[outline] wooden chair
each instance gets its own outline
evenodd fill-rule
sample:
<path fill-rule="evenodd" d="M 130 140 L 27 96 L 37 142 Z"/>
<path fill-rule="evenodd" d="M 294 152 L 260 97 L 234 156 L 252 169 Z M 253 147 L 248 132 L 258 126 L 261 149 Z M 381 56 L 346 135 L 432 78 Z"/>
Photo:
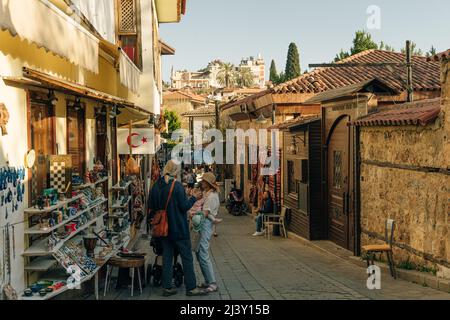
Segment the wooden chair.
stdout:
<path fill-rule="evenodd" d="M 276 225 L 280 226 L 281 231 L 282 231 L 285 238 L 288 238 L 288 236 L 285 225 L 286 215 L 288 208 L 284 207 L 282 207 L 280 215 L 264 215 L 264 221 L 263 223 L 265 230 L 266 235 L 270 241 L 270 226 L 273 226 L 272 227 Z"/>
<path fill-rule="evenodd" d="M 374 265 L 374 254 L 379 253 L 386 253 L 388 261 L 391 276 L 395 279 L 397 278 L 394 259 L 393 256 L 393 252 L 392 248 L 393 240 L 395 225 L 395 221 L 391 219 L 387 219 L 385 227 L 385 244 L 377 245 L 367 245 L 362 247 L 362 251 L 366 253 L 367 266 Z"/>

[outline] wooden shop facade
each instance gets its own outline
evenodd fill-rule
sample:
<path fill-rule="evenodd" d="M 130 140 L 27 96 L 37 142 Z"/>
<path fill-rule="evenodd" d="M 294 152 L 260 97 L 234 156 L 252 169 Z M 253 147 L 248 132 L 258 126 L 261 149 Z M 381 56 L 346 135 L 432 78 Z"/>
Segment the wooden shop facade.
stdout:
<path fill-rule="evenodd" d="M 266 105 L 271 101 L 277 101 L 276 109 L 286 111 L 295 104 L 298 111 L 276 119 L 275 127 L 283 128 L 281 144 L 282 148 L 282 205 L 289 208 L 291 212 L 288 216 L 289 230 L 297 235 L 311 240 L 324 239 L 330 240 L 355 254 L 359 254 L 360 243 L 359 188 L 360 183 L 358 155 L 360 145 L 356 128 L 348 126 L 353 121 L 368 114 L 371 114 L 407 101 L 408 93 L 402 77 L 406 78 L 406 68 L 401 65 L 406 59 L 404 54 L 375 50 L 369 50 L 340 61 L 351 65 L 343 67 L 326 67 L 318 68 L 295 79 L 239 101 L 234 102 L 223 107 L 224 113 L 231 113 L 230 117 L 236 120 L 237 127 L 258 129 L 258 124 L 254 122 L 244 123 L 245 116 L 255 119 L 260 115 L 253 107 Z M 436 98 L 441 95 L 440 64 L 415 55 L 412 59 L 414 66 L 414 100 L 419 100 Z M 321 120 L 310 123 L 304 119 L 309 115 L 304 111 L 317 109 Z M 386 62 L 399 65 L 388 68 L 369 65 Z M 320 179 L 320 192 L 315 180 Z M 300 123 L 296 129 L 295 125 L 296 121 Z M 317 140 L 317 130 L 321 132 Z M 235 177 L 239 177 L 238 169 Z"/>

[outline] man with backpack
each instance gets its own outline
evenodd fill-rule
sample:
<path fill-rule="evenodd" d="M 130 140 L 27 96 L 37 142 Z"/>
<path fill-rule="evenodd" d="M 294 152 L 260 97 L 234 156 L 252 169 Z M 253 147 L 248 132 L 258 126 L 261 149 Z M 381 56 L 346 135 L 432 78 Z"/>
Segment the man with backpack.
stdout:
<path fill-rule="evenodd" d="M 156 182 L 153 187 L 149 197 L 150 216 L 152 221 L 154 235 L 160 237 L 163 245 L 163 273 L 162 277 L 163 295 L 167 297 L 177 294 L 176 290 L 172 288 L 174 252 L 174 248 L 178 248 L 181 258 L 185 276 L 186 296 L 200 296 L 208 294 L 197 288 L 196 278 L 194 269 L 187 211 L 193 206 L 196 201 L 196 194 L 188 198 L 182 184 L 176 180 L 180 172 L 180 166 L 176 164 L 174 160 L 170 160 L 164 168 L 163 177 Z"/>

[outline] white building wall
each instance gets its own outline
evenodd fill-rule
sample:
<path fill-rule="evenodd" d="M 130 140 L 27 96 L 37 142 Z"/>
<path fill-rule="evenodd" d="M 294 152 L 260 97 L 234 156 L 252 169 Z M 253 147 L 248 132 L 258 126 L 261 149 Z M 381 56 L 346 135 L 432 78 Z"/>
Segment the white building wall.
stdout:
<path fill-rule="evenodd" d="M 116 43 L 115 24 L 115 5 L 116 1 L 114 0 L 71 0 L 78 8 L 83 14 L 91 23 L 101 35 L 104 39 L 112 43 Z"/>
<path fill-rule="evenodd" d="M 156 17 L 155 7 L 152 0 L 141 0 L 141 21 L 142 29 L 141 27 L 142 59 L 143 67 L 140 82 L 139 96 L 135 102 L 140 106 L 151 112 L 158 113 L 159 115 L 160 103 L 156 106 L 155 102 L 160 101 L 158 93 L 158 85 L 155 80 L 154 73 L 154 57 L 153 38 L 154 36 L 158 37 L 158 30 L 153 30 L 153 22 Z"/>

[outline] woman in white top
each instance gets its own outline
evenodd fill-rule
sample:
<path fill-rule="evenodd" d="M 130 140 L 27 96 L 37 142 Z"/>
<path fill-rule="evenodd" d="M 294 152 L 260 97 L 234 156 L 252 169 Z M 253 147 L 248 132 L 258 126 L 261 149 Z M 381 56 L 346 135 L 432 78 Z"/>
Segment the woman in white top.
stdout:
<path fill-rule="evenodd" d="M 210 245 L 210 241 L 213 233 L 213 229 L 214 221 L 217 220 L 217 216 L 219 212 L 220 205 L 220 201 L 218 193 L 218 187 L 216 183 L 216 178 L 214 174 L 210 172 L 203 174 L 201 185 L 204 192 L 205 201 L 203 205 L 203 212 L 206 217 L 211 216 L 204 221 L 200 234 L 199 244 L 196 252 L 196 256 L 200 266 L 205 282 L 202 286 L 207 293 L 216 292 L 218 288 L 212 263 L 210 257 L 209 249 Z"/>

